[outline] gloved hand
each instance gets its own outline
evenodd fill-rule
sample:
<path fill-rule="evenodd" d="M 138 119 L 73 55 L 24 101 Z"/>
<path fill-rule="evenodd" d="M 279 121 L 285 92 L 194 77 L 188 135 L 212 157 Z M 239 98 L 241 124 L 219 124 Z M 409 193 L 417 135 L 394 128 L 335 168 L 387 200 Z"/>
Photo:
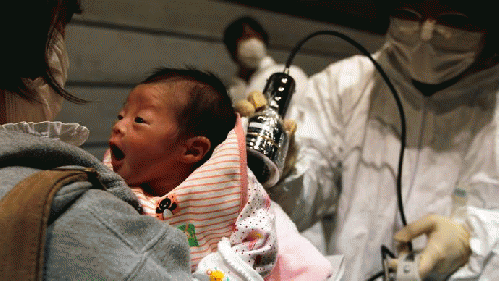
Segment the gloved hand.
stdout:
<path fill-rule="evenodd" d="M 249 117 L 257 111 L 263 110 L 267 105 L 267 101 L 265 97 L 262 92 L 254 91 L 248 95 L 247 99 L 243 99 L 236 102 L 235 106 L 234 107 L 237 113 L 238 111 L 242 117 Z"/>
<path fill-rule="evenodd" d="M 467 262 L 471 254 L 470 243 L 470 233 L 468 229 L 461 224 L 454 221 L 450 218 L 438 215 L 429 215 L 419 220 L 410 224 L 395 234 L 394 239 L 399 242 L 402 242 L 399 252 L 407 252 L 407 242 L 423 234 L 427 234 L 427 244 L 421 253 L 420 259 L 419 272 L 422 279 L 428 276 L 437 277 L 442 280 L 451 275 Z"/>
<path fill-rule="evenodd" d="M 239 100 L 234 106 L 235 110 L 243 117 L 248 117 L 256 112 L 264 109 L 267 105 L 267 101 L 262 92 L 254 91 L 249 94 L 247 99 Z M 285 177 L 294 167 L 296 163 L 297 155 L 297 146 L 295 140 L 295 133 L 297 128 L 296 121 L 289 119 L 284 119 L 284 128 L 290 138 L 287 156 L 285 160 L 283 171 L 281 178 Z"/>

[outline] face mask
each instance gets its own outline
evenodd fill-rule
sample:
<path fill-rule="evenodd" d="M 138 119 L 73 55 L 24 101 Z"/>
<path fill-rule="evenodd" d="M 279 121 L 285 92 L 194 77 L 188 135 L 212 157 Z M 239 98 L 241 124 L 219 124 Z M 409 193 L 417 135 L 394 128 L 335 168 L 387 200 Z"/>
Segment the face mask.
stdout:
<path fill-rule="evenodd" d="M 8 93 L 5 94 L 6 117 L 7 123 L 13 123 L 23 121 L 34 122 L 49 121 L 54 120 L 55 116 L 60 112 L 62 104 L 63 98 L 59 95 L 47 84 L 43 78 L 40 77 L 33 80 L 29 80 L 33 88 L 37 94 L 36 98 L 39 102 L 26 100 L 16 95 Z M 57 31 L 55 31 L 55 40 L 52 48 L 48 50 L 48 62 L 50 70 L 56 82 L 63 88 L 67 79 L 67 73 L 69 66 L 69 61 L 65 43 L 63 36 Z"/>
<path fill-rule="evenodd" d="M 266 48 L 264 43 L 259 39 L 255 38 L 251 38 L 246 40 L 239 42 L 237 49 L 237 57 L 241 64 L 246 67 L 250 69 L 255 69 L 259 67 L 260 62 L 266 55 Z"/>
<path fill-rule="evenodd" d="M 474 61 L 479 50 L 482 37 L 482 33 L 466 31 L 437 24 L 434 20 L 426 20 L 422 25 L 417 21 L 404 20 L 392 17 L 387 36 L 387 51 L 391 53 L 400 66 L 415 80 L 427 84 L 439 84 L 457 76 L 466 70 Z"/>

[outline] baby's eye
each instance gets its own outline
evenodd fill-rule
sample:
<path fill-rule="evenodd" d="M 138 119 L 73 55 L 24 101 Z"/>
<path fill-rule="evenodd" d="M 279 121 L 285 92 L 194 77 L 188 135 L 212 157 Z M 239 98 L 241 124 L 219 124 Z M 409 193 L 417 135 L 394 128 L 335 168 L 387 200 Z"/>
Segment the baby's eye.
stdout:
<path fill-rule="evenodd" d="M 145 123 L 145 120 L 143 118 L 139 117 L 135 117 L 134 121 L 136 122 L 134 123 Z"/>
<path fill-rule="evenodd" d="M 122 120 L 123 118 L 123 117 L 120 113 L 117 117 L 118 120 Z"/>

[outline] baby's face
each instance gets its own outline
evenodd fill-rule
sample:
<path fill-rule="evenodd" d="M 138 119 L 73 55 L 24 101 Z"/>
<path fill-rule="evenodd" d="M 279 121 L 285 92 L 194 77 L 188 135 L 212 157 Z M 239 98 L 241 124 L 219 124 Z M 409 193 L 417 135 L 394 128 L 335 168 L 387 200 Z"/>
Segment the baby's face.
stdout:
<path fill-rule="evenodd" d="M 170 89 L 164 84 L 142 84 L 133 89 L 119 114 L 118 119 L 113 128 L 109 142 L 112 158 L 112 164 L 114 171 L 124 178 L 129 185 L 134 186 L 161 180 L 169 170 L 175 169 L 181 154 L 181 147 L 177 141 L 178 131 L 177 112 L 183 101 L 174 95 L 164 94 Z"/>

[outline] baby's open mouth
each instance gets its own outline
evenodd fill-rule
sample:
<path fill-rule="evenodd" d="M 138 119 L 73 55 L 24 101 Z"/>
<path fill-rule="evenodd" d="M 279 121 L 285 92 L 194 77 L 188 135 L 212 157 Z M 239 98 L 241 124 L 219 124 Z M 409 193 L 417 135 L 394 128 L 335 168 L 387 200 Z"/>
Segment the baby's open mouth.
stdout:
<path fill-rule="evenodd" d="M 113 144 L 110 144 L 110 148 L 112 156 L 115 160 L 122 160 L 125 156 L 125 155 L 121 149 L 117 146 Z"/>

